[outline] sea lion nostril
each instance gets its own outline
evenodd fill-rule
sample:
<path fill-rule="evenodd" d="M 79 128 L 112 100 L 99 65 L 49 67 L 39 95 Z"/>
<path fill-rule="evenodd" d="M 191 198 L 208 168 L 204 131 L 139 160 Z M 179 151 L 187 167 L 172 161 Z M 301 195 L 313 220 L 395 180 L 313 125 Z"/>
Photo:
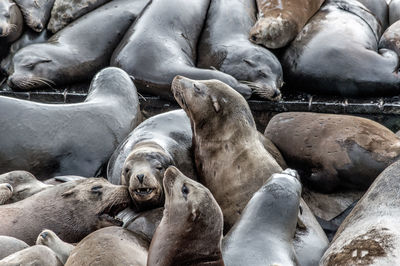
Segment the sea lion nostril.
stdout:
<path fill-rule="evenodd" d="M 257 38 L 254 34 L 252 37 L 251 35 L 251 40 L 255 42 L 256 40 L 257 42 Z"/>
<path fill-rule="evenodd" d="M 139 174 L 136 176 L 141 184 L 143 183 L 144 174 Z"/>
<path fill-rule="evenodd" d="M 48 236 L 48 232 L 44 232 L 39 235 L 44 239 Z"/>

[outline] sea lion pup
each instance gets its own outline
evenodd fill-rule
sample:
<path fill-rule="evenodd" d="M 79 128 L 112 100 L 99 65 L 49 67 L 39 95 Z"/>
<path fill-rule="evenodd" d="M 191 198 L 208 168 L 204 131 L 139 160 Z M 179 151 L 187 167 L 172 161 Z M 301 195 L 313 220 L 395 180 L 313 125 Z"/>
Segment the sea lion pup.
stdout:
<path fill-rule="evenodd" d="M 382 33 L 382 28 L 376 17 L 363 5 L 355 0 L 327 0 L 321 8 L 311 19 L 297 37 L 285 51 L 281 61 L 285 75 L 285 80 L 289 86 L 294 86 L 298 89 L 317 94 L 327 94 L 356 97 L 367 96 L 398 95 L 400 88 L 399 59 L 395 52 L 385 49 L 378 50 L 378 43 Z"/>
<path fill-rule="evenodd" d="M 121 225 L 121 222 L 114 218 L 118 212 L 126 208 L 130 202 L 129 194 L 126 187 L 113 185 L 101 178 L 90 178 L 83 180 L 69 182 L 52 187 L 34 195 L 24 200 L 11 204 L 0 206 L 0 235 L 12 236 L 22 240 L 31 245 L 34 244 L 40 232 L 45 228 L 53 231 L 62 239 L 67 242 L 72 243 L 78 242 L 88 234 L 100 228 L 113 225 Z"/>
<path fill-rule="evenodd" d="M 51 16 L 48 24 L 47 29 L 53 33 L 57 32 L 66 26 L 73 21 L 82 16 L 88 13 L 107 2 L 111 0 L 77 0 L 73 1 L 67 0 L 55 0 L 53 7 L 51 11 Z"/>
<path fill-rule="evenodd" d="M 3 50 L 7 44 L 11 43 L 17 40 L 21 36 L 23 29 L 23 18 L 19 8 L 12 0 L 2 0 L 0 3 L 0 42 L 1 50 Z"/>
<path fill-rule="evenodd" d="M 183 175 L 176 167 L 172 166 L 166 170 L 164 180 L 163 179 L 166 200 L 165 205 L 164 214 L 160 224 L 157 228 L 150 245 L 147 266 L 190 265 L 224 265 L 221 252 L 221 245 L 223 226 L 223 215 L 219 206 L 211 193 L 207 188 Z"/>
<path fill-rule="evenodd" d="M 48 247 L 55 252 L 60 261 L 64 264 L 65 264 L 70 254 L 74 247 L 74 246 L 61 240 L 53 231 L 49 230 L 46 229 L 41 232 L 38 237 L 36 241 L 36 245 L 43 245 Z"/>
<path fill-rule="evenodd" d="M 103 68 L 109 65 L 109 60 L 113 51 L 118 44 L 123 34 L 133 22 L 139 13 L 149 1 L 147 0 L 115 0 L 107 4 L 80 18 L 72 23 L 67 27 L 53 35 L 46 43 L 37 44 L 33 44 L 23 48 L 14 55 L 11 70 L 13 70 L 8 79 L 8 85 L 15 90 L 30 90 L 45 87 L 55 87 L 87 80 Z M 105 32 L 107 36 L 102 39 L 98 36 L 104 36 Z"/>
<path fill-rule="evenodd" d="M 400 217 L 400 195 L 399 197 L 400 183 L 399 175 L 400 167 L 400 160 L 391 165 L 380 174 L 365 194 L 342 224 L 336 234 L 328 249 L 321 260 L 320 265 L 400 265 L 400 233 L 398 224 Z"/>
<path fill-rule="evenodd" d="M 26 243 L 18 239 L 12 237 L 6 236 L 0 236 L 0 260 L 10 255 L 28 247 L 29 247 Z"/>
<path fill-rule="evenodd" d="M 316 13 L 325 0 L 295 0 L 297 1 L 287 0 L 274 1 L 256 0 L 259 12 L 258 19 L 256 23 L 250 31 L 250 40 L 255 43 L 265 46 L 265 47 L 275 49 L 284 47 L 297 36 L 309 19 Z"/>
<path fill-rule="evenodd" d="M 248 38 L 249 32 L 256 20 L 256 4 L 254 0 L 213 0 L 207 13 L 207 17 L 205 27 L 202 34 L 198 48 L 198 67 L 207 68 L 213 67 L 232 76 L 250 86 L 255 94 L 262 98 L 278 101 L 281 97 L 280 89 L 283 84 L 283 77 L 282 68 L 278 60 L 273 53 L 266 49 L 250 42 Z"/>
<path fill-rule="evenodd" d="M 0 205 L 2 205 L 4 204 L 12 197 L 13 193 L 13 188 L 10 184 L 6 183 L 2 183 L 1 185 L 0 183 Z"/>
<path fill-rule="evenodd" d="M 97 265 L 118 266 L 123 265 L 146 266 L 149 244 L 149 240 L 145 238 L 141 235 L 122 228 L 113 226 L 113 227 L 104 228 L 96 231 L 84 238 L 72 251 L 65 265 L 72 266 L 88 266 Z"/>
<path fill-rule="evenodd" d="M 356 0 L 358 1 L 368 8 L 376 17 L 379 21 L 382 26 L 383 31 L 386 30 L 389 25 L 389 7 L 386 1 L 387 0 Z"/>
<path fill-rule="evenodd" d="M 8 256 L 0 260 L 0 266 L 20 266 L 24 265 L 57 266 L 61 266 L 63 265 L 54 252 L 49 248 L 45 246 L 41 245 L 36 245 L 19 251 Z"/>
<path fill-rule="evenodd" d="M 391 0 L 389 6 L 389 25 L 391 25 L 395 23 L 396 21 L 400 20 L 400 0 Z"/>
<path fill-rule="evenodd" d="M 178 75 L 173 81 L 172 88 L 175 98 L 179 104 L 186 112 L 191 120 L 193 135 L 194 152 L 199 181 L 211 191 L 224 213 L 224 232 L 228 232 L 239 217 L 247 202 L 251 197 L 273 173 L 282 172 L 281 168 L 275 160 L 263 146 L 260 140 L 252 114 L 246 100 L 238 93 L 227 85 L 217 80 L 196 81 Z"/>
<path fill-rule="evenodd" d="M 400 154 L 400 139 L 393 132 L 381 125 L 371 120 L 354 116 L 295 112 L 277 114 L 270 121 L 265 131 L 265 135 L 272 140 L 281 152 L 289 166 L 303 171 L 302 181 L 318 192 L 332 192 L 342 188 L 361 190 L 367 189 L 373 181 L 384 169 L 398 158 Z"/>
<path fill-rule="evenodd" d="M 382 36 L 381 37 L 379 43 L 379 49 L 388 49 L 396 52 L 399 57 L 400 55 L 400 21 L 396 21 L 388 28 L 386 30 Z M 400 9 L 400 4 L 399 7 Z"/>
<path fill-rule="evenodd" d="M 134 85 L 128 74 L 121 69 L 110 67 L 102 70 L 94 77 L 90 86 L 88 96 L 84 102 L 73 104 L 46 104 L 6 97 L 0 97 L 0 122 L 2 126 L 0 130 L 0 172 L 6 172 L 18 169 L 29 171 L 40 180 L 63 175 L 77 175 L 87 177 L 92 177 L 97 175 L 119 144 L 139 122 L 141 118 L 138 96 Z"/>
<path fill-rule="evenodd" d="M 40 32 L 45 29 L 50 17 L 51 11 L 55 0 L 13 0 L 17 3 L 21 10 L 25 20 L 25 22 L 33 31 Z"/>
<path fill-rule="evenodd" d="M 30 173 L 26 171 L 13 171 L 0 175 L 0 183 L 7 183 L 11 185 L 13 189 L 12 196 L 5 203 L 11 203 L 19 201 L 29 197 L 41 191 L 52 186 L 43 183 L 37 180 L 35 176 Z"/>
<path fill-rule="evenodd" d="M 192 133 L 189 119 L 184 110 L 176 110 L 154 116 L 146 120 L 133 130 L 127 138 L 120 145 L 114 153 L 109 162 L 108 167 L 108 179 L 115 184 L 120 184 L 128 186 L 135 210 L 140 211 L 164 206 L 164 193 L 162 183 L 165 171 L 169 166 L 173 165 L 179 168 L 185 175 L 196 179 L 195 168 L 192 153 Z"/>
<path fill-rule="evenodd" d="M 50 33 L 46 30 L 45 30 L 39 33 L 34 31 L 29 28 L 27 29 L 26 29 L 18 40 L 12 43 L 9 49 L 6 57 L 2 60 L 1 61 L 0 67 L 2 72 L 7 73 L 5 74 L 10 75 L 12 71 L 10 68 L 12 64 L 12 59 L 16 52 L 17 52 L 24 47 L 25 47 L 31 44 L 37 43 L 41 43 L 46 42 L 50 37 Z"/>
<path fill-rule="evenodd" d="M 172 98 L 170 89 L 173 78 L 177 75 L 182 75 L 197 79 L 217 79 L 228 84 L 247 98 L 251 97 L 251 89 L 246 85 L 240 83 L 233 77 L 220 71 L 196 68 L 197 52 L 197 45 L 205 20 L 210 0 L 189 1 L 185 0 L 153 0 L 144 10 L 136 21 L 127 32 L 119 45 L 114 52 L 111 59 L 111 65 L 119 67 L 135 77 L 135 83 L 140 91 L 167 98 Z"/>
<path fill-rule="evenodd" d="M 244 209 L 240 218 L 223 240 L 223 247 L 222 251 L 224 261 L 227 266 L 240 265 L 250 265 L 254 266 L 263 265 L 299 265 L 296 256 L 293 245 L 293 239 L 295 234 L 302 186 L 298 179 L 296 171 L 287 169 L 279 174 L 273 174 L 267 181 L 252 197 Z"/>

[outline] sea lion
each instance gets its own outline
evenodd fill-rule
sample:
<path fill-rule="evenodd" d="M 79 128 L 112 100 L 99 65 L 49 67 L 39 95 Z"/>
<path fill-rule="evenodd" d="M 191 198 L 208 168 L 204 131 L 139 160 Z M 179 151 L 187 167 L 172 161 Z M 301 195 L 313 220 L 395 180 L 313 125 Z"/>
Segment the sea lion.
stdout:
<path fill-rule="evenodd" d="M 23 18 L 20 10 L 16 4 L 11 0 L 4 0 L 0 2 L 0 47 L 3 49 L 5 45 L 13 42 L 18 39 L 21 35 L 23 30 Z"/>
<path fill-rule="evenodd" d="M 0 235 L 5 235 L 15 237 L 24 241 L 30 245 L 34 244 L 40 232 L 45 228 L 53 231 L 62 239 L 70 243 L 78 242 L 90 233 L 100 228 L 113 225 L 120 225 L 120 222 L 114 218 L 116 214 L 126 208 L 130 202 L 129 194 L 126 187 L 113 185 L 101 178 L 89 178 L 84 180 L 69 182 L 52 187 L 21 201 L 11 204 L 0 206 Z"/>
<path fill-rule="evenodd" d="M 400 243 L 400 234 L 398 223 L 400 216 L 400 199 L 398 191 L 400 190 L 399 174 L 400 168 L 400 162 L 398 161 L 391 165 L 380 174 L 346 219 L 341 225 L 328 249 L 321 260 L 320 265 L 400 265 L 399 251 Z"/>
<path fill-rule="evenodd" d="M 8 79 L 8 85 L 15 90 L 30 90 L 47 86 L 51 88 L 57 86 L 85 81 L 93 76 L 96 72 L 109 65 L 109 60 L 113 51 L 118 44 L 123 34 L 136 18 L 138 14 L 145 6 L 148 0 L 115 0 L 95 10 L 73 22 L 67 27 L 53 35 L 46 43 L 37 44 L 33 44 L 23 48 L 14 55 L 11 69 L 11 73 Z M 104 38 L 98 38 L 106 33 L 108 36 Z"/>
<path fill-rule="evenodd" d="M 270 121 L 265 131 L 265 135 L 272 140 L 281 152 L 290 167 L 303 171 L 301 175 L 302 181 L 318 192 L 333 192 L 341 188 L 347 188 L 357 190 L 366 190 L 377 176 L 389 165 L 400 156 L 400 139 L 393 132 L 381 125 L 369 119 L 345 115 L 322 114 L 298 112 L 289 112 L 276 115 Z"/>
<path fill-rule="evenodd" d="M 51 185 L 45 184 L 37 180 L 35 176 L 28 172 L 24 171 L 13 171 L 0 175 L 0 183 L 7 183 L 11 185 L 13 189 L 12 195 L 5 203 L 11 203 L 19 201 L 29 197 L 47 188 L 51 187 Z"/>
<path fill-rule="evenodd" d="M 256 0 L 259 12 L 257 21 L 250 32 L 250 40 L 255 43 L 265 46 L 265 47 L 275 49 L 284 47 L 297 36 L 309 19 L 316 13 L 325 0 L 298 0 L 294 1 L 288 0 L 275 0 L 271 1 L 261 0 Z"/>
<path fill-rule="evenodd" d="M 108 178 L 111 183 L 129 186 L 129 190 L 136 210 L 143 210 L 164 206 L 164 194 L 162 185 L 162 181 L 165 171 L 169 166 L 173 165 L 180 169 L 184 174 L 192 178 L 196 178 L 195 169 L 192 153 L 192 135 L 190 121 L 186 114 L 183 110 L 176 110 L 154 116 L 146 120 L 133 130 L 115 151 L 108 164 Z"/>
<path fill-rule="evenodd" d="M 321 8 L 311 19 L 301 32 L 285 51 L 281 61 L 288 86 L 293 86 L 300 90 L 320 94 L 327 94 L 356 97 L 398 94 L 400 89 L 400 76 L 398 72 L 399 59 L 395 52 L 385 49 L 378 50 L 378 42 L 382 32 L 382 28 L 376 17 L 363 5 L 355 0 L 327 0 Z"/>
<path fill-rule="evenodd" d="M 43 245 L 48 247 L 55 252 L 55 253 L 60 261 L 64 264 L 65 264 L 71 252 L 74 248 L 74 246 L 61 240 L 53 231 L 49 230 L 46 229 L 41 232 L 38 237 L 36 241 L 36 245 Z"/>
<path fill-rule="evenodd" d="M 66 26 L 73 21 L 82 16 L 90 12 L 100 6 L 111 0 L 72 0 L 74 1 L 66 0 L 55 0 L 53 7 L 51 11 L 51 16 L 48 24 L 47 29 L 53 33 L 57 32 Z"/>
<path fill-rule="evenodd" d="M 252 114 L 246 100 L 238 93 L 227 85 L 217 80 L 196 81 L 178 75 L 172 82 L 172 90 L 179 105 L 184 109 L 191 120 L 195 160 L 199 181 L 210 189 L 221 208 L 224 214 L 224 232 L 227 232 L 240 216 L 241 212 L 250 198 L 273 173 L 282 172 L 281 167 L 264 147 L 260 140 Z"/>
<path fill-rule="evenodd" d="M 7 75 L 11 74 L 11 70 L 10 68 L 12 63 L 12 59 L 16 52 L 25 47 L 31 44 L 37 43 L 41 43 L 45 42 L 50 38 L 50 34 L 47 30 L 43 30 L 43 31 L 39 33 L 32 30 L 28 28 L 21 36 L 18 40 L 12 43 L 8 51 L 8 53 L 6 57 L 1 61 L 1 63 L 0 67 L 2 72 L 7 74 Z"/>
<path fill-rule="evenodd" d="M 122 228 L 113 226 L 113 227 L 104 228 L 92 233 L 83 239 L 72 251 L 65 265 L 68 266 L 80 266 L 103 265 L 114 266 L 123 265 L 146 266 L 149 244 L 149 240 L 138 234 Z"/>
<path fill-rule="evenodd" d="M 175 166 L 171 166 L 165 171 L 165 176 L 163 181 L 164 185 L 166 199 L 165 204 L 164 214 L 160 224 L 157 228 L 150 245 L 147 266 L 188 265 L 224 265 L 221 252 L 221 246 L 223 226 L 223 215 L 221 210 L 213 196 L 207 188 L 193 180 L 185 176 Z"/>
<path fill-rule="evenodd" d="M 383 31 L 386 30 L 389 25 L 389 8 L 387 3 L 386 0 L 357 0 L 364 5 L 374 14 L 381 24 L 382 26 Z"/>
<path fill-rule="evenodd" d="M 135 77 L 135 83 L 138 87 L 139 91 L 167 98 L 172 98 L 170 89 L 173 78 L 178 74 L 197 79 L 209 79 L 213 78 L 224 82 L 228 84 L 247 98 L 251 96 L 251 89 L 246 85 L 239 83 L 234 77 L 216 70 L 200 69 L 195 67 L 197 56 L 197 44 L 199 39 L 210 2 L 210 0 L 189 1 L 185 0 L 153 0 L 144 10 L 136 21 L 129 29 L 119 45 L 114 52 L 111 59 L 111 65 L 119 67 Z"/>
<path fill-rule="evenodd" d="M 63 175 L 77 175 L 87 177 L 96 176 L 118 145 L 140 121 L 141 116 L 136 88 L 128 75 L 120 69 L 111 67 L 102 70 L 94 78 L 90 86 L 88 95 L 84 103 L 70 104 L 45 104 L 5 97 L 0 97 L 0 121 L 2 125 L 0 132 L 2 136 L 0 143 L 0 172 L 6 172 L 18 169 L 29 171 L 39 179 L 50 178 Z"/>
<path fill-rule="evenodd" d="M 396 21 L 400 20 L 400 0 L 391 0 L 390 4 L 389 5 L 389 25 L 391 25 L 395 23 Z"/>
<path fill-rule="evenodd" d="M 388 28 L 387 29 L 381 37 L 379 43 L 379 49 L 388 49 L 396 52 L 397 55 L 400 56 L 400 21 L 396 21 Z"/>
<path fill-rule="evenodd" d="M 123 227 L 131 231 L 142 234 L 149 239 L 152 239 L 156 229 L 161 221 L 163 215 L 164 207 L 153 209 L 146 211 L 140 212 L 136 212 L 129 208 L 126 209 L 118 214 L 117 216 L 123 223 Z"/>
<path fill-rule="evenodd" d="M 297 173 L 291 169 L 287 169 L 281 173 L 272 175 L 267 181 L 252 197 L 244 209 L 240 218 L 223 240 L 223 248 L 222 250 L 224 262 L 229 266 L 238 265 L 250 265 L 254 266 L 263 265 L 300 265 L 294 250 L 293 241 L 295 235 L 302 185 L 296 177 Z"/>
<path fill-rule="evenodd" d="M 198 67 L 207 68 L 213 67 L 223 72 L 231 75 L 238 80 L 250 86 L 255 94 L 262 98 L 278 101 L 281 97 L 280 89 L 283 84 L 283 77 L 282 68 L 277 58 L 270 51 L 250 42 L 248 38 L 249 33 L 256 20 L 256 5 L 255 1 L 241 0 L 212 0 L 207 15 L 206 23 L 201 36 L 198 48 Z"/>
<path fill-rule="evenodd" d="M 13 188 L 10 184 L 6 183 L 2 183 L 1 185 L 0 183 L 0 205 L 2 205 L 4 204 L 12 197 L 13 193 Z"/>
<path fill-rule="evenodd" d="M 12 254 L 28 247 L 29 247 L 26 243 L 18 239 L 12 237 L 6 236 L 0 236 L 0 260 Z"/>
<path fill-rule="evenodd" d="M 0 260 L 0 266 L 16 266 L 29 265 L 52 266 L 61 266 L 63 265 L 58 258 L 54 252 L 49 248 L 45 246 L 41 245 L 36 245 L 19 251 L 8 256 Z"/>
<path fill-rule="evenodd" d="M 25 20 L 25 22 L 33 31 L 40 32 L 45 29 L 50 17 L 51 11 L 55 0 L 13 0 L 17 3 L 21 10 Z"/>

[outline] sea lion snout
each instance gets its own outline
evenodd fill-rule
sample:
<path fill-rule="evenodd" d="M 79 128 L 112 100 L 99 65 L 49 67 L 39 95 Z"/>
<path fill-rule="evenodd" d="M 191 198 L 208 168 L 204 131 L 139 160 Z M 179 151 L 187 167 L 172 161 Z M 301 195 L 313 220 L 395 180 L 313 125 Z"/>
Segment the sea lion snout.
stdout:
<path fill-rule="evenodd" d="M 143 183 L 144 174 L 139 174 L 135 176 L 137 177 L 137 178 L 142 185 Z"/>

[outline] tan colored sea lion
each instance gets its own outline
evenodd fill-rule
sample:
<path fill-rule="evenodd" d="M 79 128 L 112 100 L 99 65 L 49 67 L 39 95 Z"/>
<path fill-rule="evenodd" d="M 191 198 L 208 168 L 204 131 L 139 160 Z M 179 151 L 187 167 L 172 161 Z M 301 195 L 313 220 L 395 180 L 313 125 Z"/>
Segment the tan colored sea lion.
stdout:
<path fill-rule="evenodd" d="M 41 245 L 36 245 L 31 247 L 21 250 L 6 257 L 0 261 L 0 266 L 25 266 L 29 265 L 40 266 L 61 266 L 63 265 L 57 257 L 55 253 L 49 248 L 45 246 Z"/>
<path fill-rule="evenodd" d="M 49 230 L 46 229 L 41 232 L 38 237 L 36 241 L 36 245 L 43 245 L 48 247 L 55 252 L 55 253 L 60 261 L 64 264 L 65 264 L 70 254 L 74 247 L 73 245 L 65 242 L 60 239 L 53 231 Z"/>
<path fill-rule="evenodd" d="M 149 240 L 138 234 L 123 228 L 113 226 L 113 227 L 104 228 L 92 233 L 83 239 L 72 251 L 65 265 L 72 266 L 92 266 L 96 265 L 113 266 L 131 265 L 136 266 L 146 266 L 149 244 Z"/>
<path fill-rule="evenodd" d="M 10 184 L 6 183 L 2 183 L 1 185 L 0 183 L 0 205 L 5 204 L 12 196 L 13 192 L 13 188 Z"/>
<path fill-rule="evenodd" d="M 259 16 L 258 20 L 251 30 L 250 33 L 250 40 L 257 44 L 260 44 L 268 48 L 274 49 L 284 47 L 297 36 L 309 19 L 316 13 L 325 0 L 256 0 L 259 12 Z"/>
<path fill-rule="evenodd" d="M 186 112 L 191 120 L 192 124 L 195 160 L 200 182 L 210 189 L 221 208 L 224 214 L 224 232 L 227 232 L 240 216 L 241 212 L 251 197 L 273 173 L 277 173 L 282 171 L 281 167 L 261 143 L 251 111 L 245 99 L 228 85 L 216 80 L 195 81 L 178 75 L 173 81 L 172 89 L 176 100 Z"/>
<path fill-rule="evenodd" d="M 301 177 L 303 182 L 315 190 L 321 192 L 332 192 L 341 187 L 350 189 L 363 190 L 367 189 L 373 181 L 384 169 L 398 158 L 400 154 L 400 138 L 383 126 L 371 120 L 354 116 L 297 112 L 288 112 L 274 116 L 269 123 L 265 131 L 265 135 L 272 140 L 281 152 L 289 166 L 302 171 Z"/>
<path fill-rule="evenodd" d="M 220 266 L 224 265 L 221 252 L 221 246 L 223 226 L 223 216 L 221 210 L 213 196 L 207 188 L 183 175 L 176 167 L 172 166 L 166 170 L 164 180 L 163 179 L 166 200 L 165 205 L 164 214 L 160 224 L 157 228 L 150 245 L 147 266 L 156 266 L 199 265 Z"/>
<path fill-rule="evenodd" d="M 45 228 L 52 230 L 62 239 L 70 243 L 76 243 L 92 232 L 100 228 L 115 225 L 121 225 L 121 222 L 114 218 L 118 212 L 126 208 L 130 202 L 130 197 L 126 187 L 113 185 L 104 179 L 98 178 L 87 178 L 89 179 L 69 182 L 52 187 L 21 201 L 11 204 L 0 206 L 0 235 L 12 236 L 24 241 L 28 244 L 33 245 L 36 241 L 38 235 Z"/>

